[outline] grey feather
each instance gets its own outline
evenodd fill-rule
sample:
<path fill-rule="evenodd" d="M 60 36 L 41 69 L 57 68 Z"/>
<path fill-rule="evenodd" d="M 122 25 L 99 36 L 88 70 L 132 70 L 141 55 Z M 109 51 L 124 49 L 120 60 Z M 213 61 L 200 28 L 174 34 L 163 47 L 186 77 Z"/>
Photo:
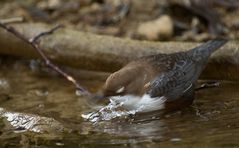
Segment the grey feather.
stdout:
<path fill-rule="evenodd" d="M 147 92 L 151 97 L 155 97 L 164 96 L 169 99 L 168 100 L 168 101 L 172 101 L 179 98 L 185 94 L 187 94 L 188 91 L 192 91 L 192 87 L 194 89 L 195 84 L 206 64 L 212 52 L 213 52 L 227 42 L 223 39 L 214 39 L 203 44 L 186 52 L 182 52 L 179 54 L 174 54 L 178 56 L 177 60 L 174 61 L 174 64 L 171 63 L 172 66 L 168 67 L 169 68 L 167 72 L 162 73 L 155 78 L 155 79 L 150 82 L 150 86 Z M 168 58 L 169 61 L 172 58 Z M 167 61 L 167 59 L 164 59 L 164 61 Z"/>

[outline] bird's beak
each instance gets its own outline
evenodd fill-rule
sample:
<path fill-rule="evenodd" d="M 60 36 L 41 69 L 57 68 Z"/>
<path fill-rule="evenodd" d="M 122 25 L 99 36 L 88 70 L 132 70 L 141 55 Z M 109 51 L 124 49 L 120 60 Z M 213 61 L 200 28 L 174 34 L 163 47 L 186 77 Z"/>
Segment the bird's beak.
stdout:
<path fill-rule="evenodd" d="M 104 98 L 105 98 L 104 94 L 101 92 L 97 92 L 93 97 L 93 99 L 98 101 L 103 99 Z"/>
<path fill-rule="evenodd" d="M 93 103 L 98 104 L 105 104 L 109 102 L 109 99 L 106 99 L 106 97 L 103 92 L 99 91 L 101 92 L 98 92 L 91 97 L 92 104 Z"/>

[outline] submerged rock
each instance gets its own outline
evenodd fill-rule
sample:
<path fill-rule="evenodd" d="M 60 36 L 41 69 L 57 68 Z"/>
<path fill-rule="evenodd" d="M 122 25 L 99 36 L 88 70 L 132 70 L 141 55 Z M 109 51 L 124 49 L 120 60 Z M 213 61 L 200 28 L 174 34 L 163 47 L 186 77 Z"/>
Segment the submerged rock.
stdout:
<path fill-rule="evenodd" d="M 5 118 L 11 126 L 15 129 L 16 129 L 16 132 L 27 131 L 35 132 L 39 133 L 43 133 L 48 132 L 48 133 L 55 132 L 60 132 L 65 130 L 65 129 L 61 123 L 52 118 L 37 116 L 37 115 L 22 113 L 6 111 L 5 109 L 1 108 L 0 109 L 0 118 Z"/>

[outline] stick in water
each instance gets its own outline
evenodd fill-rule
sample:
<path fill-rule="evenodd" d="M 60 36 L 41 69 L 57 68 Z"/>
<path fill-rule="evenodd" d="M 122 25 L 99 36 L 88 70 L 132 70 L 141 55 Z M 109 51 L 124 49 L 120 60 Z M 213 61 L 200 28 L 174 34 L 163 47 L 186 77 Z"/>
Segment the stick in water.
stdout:
<path fill-rule="evenodd" d="M 25 37 L 20 33 L 12 27 L 11 26 L 7 26 L 0 22 L 0 27 L 6 30 L 14 35 L 18 38 L 19 38 L 25 42 L 31 45 L 40 55 L 44 61 L 46 65 L 64 77 L 69 81 L 75 85 L 78 94 L 86 96 L 90 96 L 91 94 L 88 90 L 84 89 L 73 77 L 62 70 L 57 66 L 50 61 L 44 53 L 42 49 L 41 49 L 37 43 L 37 40 L 43 36 L 51 34 L 58 29 L 62 27 L 61 25 L 58 25 L 49 30 L 48 31 L 39 33 L 38 35 L 30 39 L 28 39 Z"/>
<path fill-rule="evenodd" d="M 220 82 L 216 81 L 212 81 L 204 83 L 197 88 L 196 87 L 195 91 L 199 91 L 200 90 L 209 88 L 218 87 L 220 84 Z"/>

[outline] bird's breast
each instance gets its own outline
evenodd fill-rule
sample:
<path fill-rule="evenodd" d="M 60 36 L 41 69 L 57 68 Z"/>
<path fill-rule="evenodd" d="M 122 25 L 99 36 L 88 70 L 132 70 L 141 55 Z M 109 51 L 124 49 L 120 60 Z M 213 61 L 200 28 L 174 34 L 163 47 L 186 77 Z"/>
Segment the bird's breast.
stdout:
<path fill-rule="evenodd" d="M 110 100 L 119 103 L 121 103 L 123 107 L 129 110 L 134 110 L 138 112 L 146 112 L 160 110 L 165 108 L 165 106 L 166 98 L 164 96 L 152 98 L 149 94 L 143 94 L 142 96 L 130 95 L 118 96 L 114 96 L 110 98 Z"/>

